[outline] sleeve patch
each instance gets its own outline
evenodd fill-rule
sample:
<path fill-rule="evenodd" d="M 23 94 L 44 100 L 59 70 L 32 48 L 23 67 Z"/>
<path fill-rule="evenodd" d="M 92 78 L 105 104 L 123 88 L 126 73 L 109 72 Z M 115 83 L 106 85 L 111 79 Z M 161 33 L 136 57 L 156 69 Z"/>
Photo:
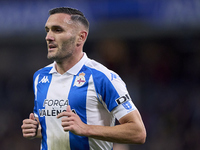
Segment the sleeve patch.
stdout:
<path fill-rule="evenodd" d="M 121 105 L 127 110 L 131 110 L 133 107 L 129 101 L 125 102 Z"/>
<path fill-rule="evenodd" d="M 125 96 L 121 96 L 121 97 L 115 100 L 118 105 L 122 104 L 130 100 L 131 100 L 129 95 L 127 93 Z"/>

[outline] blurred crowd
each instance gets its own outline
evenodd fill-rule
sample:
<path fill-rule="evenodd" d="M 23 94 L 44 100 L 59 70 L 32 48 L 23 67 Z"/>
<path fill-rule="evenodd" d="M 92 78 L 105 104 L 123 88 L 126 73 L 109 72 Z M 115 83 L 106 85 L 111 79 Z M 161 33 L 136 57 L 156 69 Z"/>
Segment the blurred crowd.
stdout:
<path fill-rule="evenodd" d="M 107 39 L 87 40 L 84 50 L 90 58 L 97 60 L 112 70 L 118 73 L 125 82 L 132 100 L 140 111 L 147 130 L 147 137 L 145 145 L 127 145 L 115 144 L 115 150 L 196 150 L 200 149 L 200 144 L 198 140 L 200 139 L 200 109 L 198 108 L 200 105 L 200 37 L 189 36 L 191 37 L 170 37 L 152 38 L 130 39 Z M 0 150 L 35 150 L 40 148 L 40 139 L 28 140 L 22 137 L 21 130 L 22 120 L 28 117 L 29 113 L 33 110 L 33 104 L 32 76 L 35 71 L 51 63 L 46 57 L 47 52 L 45 43 L 36 43 L 32 42 L 24 44 L 23 40 L 14 44 L 6 44 L 1 46 L 0 63 L 1 61 L 0 70 L 0 121 Z"/>
<path fill-rule="evenodd" d="M 102 59 L 105 65 L 119 73 L 126 83 L 133 101 L 141 112 L 147 129 L 147 140 L 145 145 L 141 146 L 136 146 L 140 149 L 149 150 L 188 150 L 190 149 L 195 150 L 200 149 L 200 145 L 198 141 L 200 137 L 200 112 L 198 108 L 200 103 L 200 39 L 197 37 L 190 38 L 171 38 L 139 40 L 131 41 L 107 40 L 107 39 L 99 43 L 96 47 Z M 130 145 L 130 149 L 137 149 L 134 145 Z"/>

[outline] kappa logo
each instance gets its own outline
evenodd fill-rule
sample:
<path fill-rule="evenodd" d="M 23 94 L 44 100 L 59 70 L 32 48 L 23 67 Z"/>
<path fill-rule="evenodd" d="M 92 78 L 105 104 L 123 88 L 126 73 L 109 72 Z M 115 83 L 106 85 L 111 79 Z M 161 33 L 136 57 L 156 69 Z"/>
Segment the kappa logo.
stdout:
<path fill-rule="evenodd" d="M 110 75 L 111 73 L 111 81 L 113 81 L 115 79 L 121 79 L 119 75 L 116 74 L 111 72 Z"/>
<path fill-rule="evenodd" d="M 85 77 L 85 73 L 81 72 L 83 73 L 78 74 L 80 75 L 76 77 L 74 84 L 74 86 L 81 87 L 83 84 L 84 86 L 85 81 L 86 83 Z"/>
<path fill-rule="evenodd" d="M 111 82 L 113 79 L 117 79 L 117 75 L 113 73 L 111 73 Z"/>
<path fill-rule="evenodd" d="M 48 76 L 44 76 L 39 83 L 48 83 L 46 82 L 50 83 L 49 82 Z"/>

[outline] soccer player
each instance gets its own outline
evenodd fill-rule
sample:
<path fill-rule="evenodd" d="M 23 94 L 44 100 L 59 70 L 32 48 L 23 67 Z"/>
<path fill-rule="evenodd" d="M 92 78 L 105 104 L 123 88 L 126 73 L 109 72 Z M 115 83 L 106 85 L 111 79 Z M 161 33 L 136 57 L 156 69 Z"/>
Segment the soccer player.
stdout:
<path fill-rule="evenodd" d="M 41 150 L 111 150 L 113 147 L 113 142 L 117 143 L 144 144 L 146 137 L 146 131 L 142 119 L 138 110 L 132 101 L 129 95 L 125 84 L 117 74 L 94 60 L 88 58 L 85 52 L 83 52 L 83 47 L 88 35 L 89 29 L 89 23 L 83 14 L 83 13 L 76 9 L 65 7 L 58 8 L 55 8 L 49 11 L 50 15 L 46 23 L 45 28 L 47 34 L 46 39 L 48 50 L 47 58 L 53 60 L 53 63 L 37 71 L 34 75 L 34 92 L 35 96 L 33 113 L 30 113 L 29 118 L 23 120 L 22 129 L 23 137 L 32 139 L 37 137 L 38 138 L 42 138 L 41 145 Z M 119 121 L 120 125 L 115 125 L 115 119 Z"/>

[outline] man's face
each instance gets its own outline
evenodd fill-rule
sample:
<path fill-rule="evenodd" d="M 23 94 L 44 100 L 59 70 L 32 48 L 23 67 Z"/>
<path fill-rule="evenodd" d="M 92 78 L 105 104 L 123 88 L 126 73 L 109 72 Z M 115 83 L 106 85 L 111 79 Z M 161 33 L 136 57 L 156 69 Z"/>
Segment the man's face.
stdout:
<path fill-rule="evenodd" d="M 52 59 L 58 62 L 59 62 L 65 59 L 65 58 L 69 58 L 73 53 L 76 47 L 76 40 L 77 36 L 75 31 L 74 30 L 74 25 L 72 21 L 70 20 L 70 16 L 67 14 L 61 13 L 56 14 L 50 15 L 46 23 L 45 27 L 46 33 L 47 31 L 46 40 L 48 49 L 48 53 L 47 57 L 48 59 Z"/>

